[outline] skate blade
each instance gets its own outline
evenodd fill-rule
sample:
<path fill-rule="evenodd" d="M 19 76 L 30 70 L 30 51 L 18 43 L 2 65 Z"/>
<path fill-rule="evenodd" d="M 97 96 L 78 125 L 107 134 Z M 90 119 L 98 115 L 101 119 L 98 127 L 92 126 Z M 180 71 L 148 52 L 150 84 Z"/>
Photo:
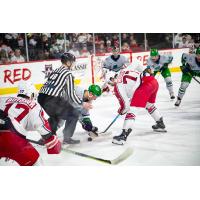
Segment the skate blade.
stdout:
<path fill-rule="evenodd" d="M 97 132 L 96 134 L 93 132 L 89 132 L 88 135 L 89 137 L 94 138 L 98 137 L 99 136 Z"/>
<path fill-rule="evenodd" d="M 163 129 L 153 129 L 154 132 L 167 132 L 167 130 Z"/>
<path fill-rule="evenodd" d="M 66 144 L 62 144 L 62 149 L 67 149 L 72 145 L 68 144 L 64 143 Z"/>
<path fill-rule="evenodd" d="M 114 144 L 120 145 L 124 145 L 125 143 L 125 141 L 120 141 L 113 139 L 112 142 Z"/>

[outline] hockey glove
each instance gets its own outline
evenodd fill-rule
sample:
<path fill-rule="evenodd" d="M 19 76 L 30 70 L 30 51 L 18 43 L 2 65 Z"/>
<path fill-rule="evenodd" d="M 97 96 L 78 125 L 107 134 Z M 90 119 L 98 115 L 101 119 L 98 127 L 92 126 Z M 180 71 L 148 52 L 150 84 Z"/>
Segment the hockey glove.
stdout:
<path fill-rule="evenodd" d="M 89 132 L 92 132 L 96 134 L 98 130 L 98 128 L 92 125 L 92 123 L 90 119 L 91 118 L 84 118 L 82 121 L 82 125 L 83 129 Z"/>
<path fill-rule="evenodd" d="M 107 92 L 111 91 L 110 90 L 108 86 L 107 86 L 102 89 L 102 93 Z"/>
<path fill-rule="evenodd" d="M 47 153 L 50 154 L 59 154 L 61 150 L 61 142 L 59 141 L 57 136 L 55 135 L 50 136 L 46 141 L 45 139 L 45 144 L 47 148 Z"/>
<path fill-rule="evenodd" d="M 180 65 L 181 71 L 185 74 L 191 73 L 190 72 L 191 70 L 185 65 L 181 66 Z"/>
<path fill-rule="evenodd" d="M 121 107 L 118 109 L 118 113 L 121 115 L 123 115 L 127 113 L 129 109 L 130 108 L 124 107 L 125 108 Z"/>
<path fill-rule="evenodd" d="M 85 118 L 84 118 L 81 123 L 82 123 L 82 128 L 87 131 L 92 131 L 93 126 L 91 121 L 89 117 Z"/>
<path fill-rule="evenodd" d="M 169 65 L 165 64 L 160 68 L 160 72 L 162 72 L 164 70 L 168 68 L 168 66 Z"/>

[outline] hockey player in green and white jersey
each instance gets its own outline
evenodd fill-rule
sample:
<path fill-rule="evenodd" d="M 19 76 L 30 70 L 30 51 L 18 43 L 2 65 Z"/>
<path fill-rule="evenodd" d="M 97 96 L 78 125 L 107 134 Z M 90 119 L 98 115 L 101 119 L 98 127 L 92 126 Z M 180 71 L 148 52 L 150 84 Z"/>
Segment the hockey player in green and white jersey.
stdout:
<path fill-rule="evenodd" d="M 98 128 L 94 126 L 93 125 L 91 120 L 89 111 L 81 107 L 77 107 L 72 101 L 71 103 L 76 109 L 80 114 L 79 115 L 79 119 L 73 117 L 73 115 L 69 116 L 67 120 L 65 122 L 65 127 L 63 131 L 63 135 L 64 137 L 63 142 L 64 146 L 66 144 L 76 144 L 80 143 L 80 140 L 71 140 L 72 135 L 73 136 L 76 126 L 78 119 L 81 124 L 83 129 L 87 131 L 90 134 L 88 135 L 93 134 L 93 136 L 98 136 Z M 86 102 L 92 104 L 92 103 L 92 101 L 97 99 L 101 94 L 102 93 L 101 88 L 97 85 L 91 84 L 88 89 L 85 89 L 81 87 L 76 86 L 75 89 L 77 96 L 84 102 Z M 61 127 L 64 121 L 62 121 L 61 120 L 60 125 Z M 91 104 L 91 109 L 92 107 L 92 105 Z"/>
<path fill-rule="evenodd" d="M 119 49 L 118 47 L 114 47 L 113 50 L 113 54 L 106 58 L 104 62 L 103 63 L 103 69 L 102 76 L 100 76 L 104 78 L 104 83 L 102 87 L 103 92 L 105 91 L 109 91 L 109 86 L 113 86 L 118 75 L 120 71 L 123 67 L 125 64 L 129 63 L 128 59 L 124 56 L 119 54 Z"/>
<path fill-rule="evenodd" d="M 164 79 L 166 83 L 166 86 L 169 92 L 170 96 L 171 99 L 175 99 L 173 88 L 172 80 L 171 77 L 171 73 L 168 67 L 168 65 L 172 62 L 173 58 L 172 56 L 168 55 L 160 55 L 157 49 L 156 48 L 152 48 L 150 51 L 150 56 L 147 61 L 147 70 L 148 68 L 154 71 L 154 76 L 159 72 L 160 72 Z"/>
<path fill-rule="evenodd" d="M 196 50 L 195 54 L 189 54 L 183 53 L 182 56 L 182 66 L 180 66 L 182 73 L 181 84 L 178 93 L 177 102 L 176 100 L 175 106 L 180 106 L 181 101 L 184 95 L 187 88 L 191 82 L 192 78 L 193 77 L 198 76 L 196 77 L 200 77 L 200 48 L 199 46 Z"/>

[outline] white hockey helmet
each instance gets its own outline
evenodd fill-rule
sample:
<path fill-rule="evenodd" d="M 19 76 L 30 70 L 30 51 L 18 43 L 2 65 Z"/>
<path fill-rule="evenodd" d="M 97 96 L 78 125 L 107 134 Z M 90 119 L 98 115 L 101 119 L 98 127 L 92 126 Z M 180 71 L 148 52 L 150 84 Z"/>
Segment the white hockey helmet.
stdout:
<path fill-rule="evenodd" d="M 32 82 L 28 81 L 20 81 L 18 85 L 18 94 L 20 94 L 24 95 L 28 97 L 34 97 L 36 93 L 36 89 Z"/>

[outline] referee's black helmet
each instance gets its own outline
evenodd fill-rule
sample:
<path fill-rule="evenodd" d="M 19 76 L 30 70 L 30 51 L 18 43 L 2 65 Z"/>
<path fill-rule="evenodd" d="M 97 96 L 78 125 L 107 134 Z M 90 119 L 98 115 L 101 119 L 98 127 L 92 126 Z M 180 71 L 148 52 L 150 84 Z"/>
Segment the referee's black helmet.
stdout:
<path fill-rule="evenodd" d="M 73 54 L 66 52 L 62 54 L 61 57 L 61 61 L 62 63 L 66 63 L 68 61 L 75 62 L 76 60 L 75 56 Z"/>

